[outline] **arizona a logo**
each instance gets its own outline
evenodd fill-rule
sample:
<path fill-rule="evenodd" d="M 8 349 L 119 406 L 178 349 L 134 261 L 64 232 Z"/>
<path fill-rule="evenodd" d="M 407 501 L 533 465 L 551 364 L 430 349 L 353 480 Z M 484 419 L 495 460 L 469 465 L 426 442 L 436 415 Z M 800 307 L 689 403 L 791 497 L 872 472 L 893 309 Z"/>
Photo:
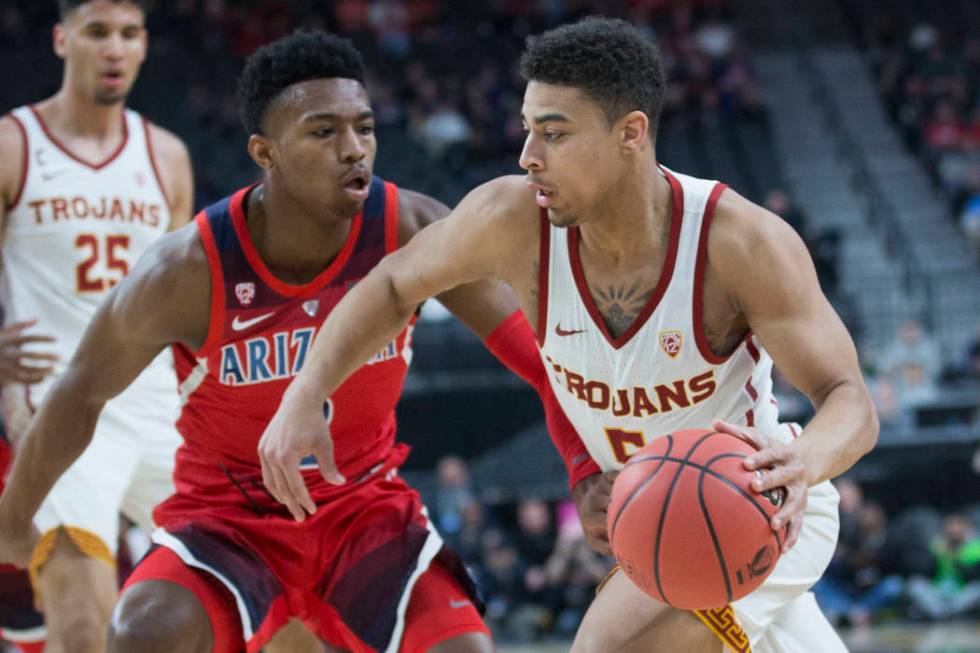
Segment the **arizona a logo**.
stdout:
<path fill-rule="evenodd" d="M 242 282 L 235 285 L 235 293 L 238 300 L 242 306 L 249 306 L 253 301 L 255 294 L 255 284 L 251 282 Z"/>
<path fill-rule="evenodd" d="M 682 332 L 675 330 L 664 330 L 659 335 L 659 342 L 662 349 L 665 353 L 673 359 L 680 353 L 682 342 Z"/>

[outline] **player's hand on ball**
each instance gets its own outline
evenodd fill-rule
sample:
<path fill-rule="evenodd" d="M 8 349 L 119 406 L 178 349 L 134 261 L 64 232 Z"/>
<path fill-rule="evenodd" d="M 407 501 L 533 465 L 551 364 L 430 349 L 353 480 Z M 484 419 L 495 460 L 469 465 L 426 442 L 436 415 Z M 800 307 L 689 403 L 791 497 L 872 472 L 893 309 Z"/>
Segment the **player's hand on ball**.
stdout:
<path fill-rule="evenodd" d="M 607 511 L 611 496 L 612 486 L 618 472 L 613 471 L 592 475 L 578 482 L 573 489 L 573 497 L 588 545 L 596 551 L 605 555 L 612 555 L 607 530 Z"/>
<path fill-rule="evenodd" d="M 294 383 L 286 392 L 276 413 L 266 428 L 259 442 L 258 451 L 262 469 L 263 482 L 274 498 L 285 505 L 296 521 L 303 521 L 307 514 L 314 514 L 316 507 L 308 492 L 300 468 L 300 460 L 312 454 L 316 459 L 322 476 L 328 483 L 341 484 L 346 481 L 335 465 L 328 423 L 323 411 L 324 402 Z"/>
<path fill-rule="evenodd" d="M 37 323 L 35 319 L 10 325 L 0 329 L 0 383 L 18 383 L 26 385 L 38 383 L 53 371 L 53 365 L 58 359 L 57 355 L 24 350 L 25 345 L 40 343 L 52 343 L 55 339 L 50 336 L 31 334 L 24 335 L 23 331 Z"/>
<path fill-rule="evenodd" d="M 783 492 L 783 506 L 770 522 L 773 530 L 778 531 L 785 528 L 785 536 L 783 540 L 782 553 L 787 553 L 795 543 L 799 535 L 806 506 L 808 485 L 805 465 L 797 450 L 754 427 L 742 427 L 718 420 L 712 425 L 715 430 L 739 437 L 755 445 L 760 451 L 744 459 L 743 464 L 748 470 L 758 470 L 761 474 L 752 484 L 753 489 L 759 493 L 774 492 Z"/>

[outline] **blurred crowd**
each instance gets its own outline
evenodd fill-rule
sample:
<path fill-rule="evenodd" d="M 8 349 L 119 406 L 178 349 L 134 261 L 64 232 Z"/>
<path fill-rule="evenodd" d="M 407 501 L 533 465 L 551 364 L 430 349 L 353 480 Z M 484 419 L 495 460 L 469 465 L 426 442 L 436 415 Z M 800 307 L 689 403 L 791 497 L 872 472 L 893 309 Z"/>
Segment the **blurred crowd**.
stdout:
<path fill-rule="evenodd" d="M 832 622 L 864 627 L 873 621 L 894 618 L 928 621 L 937 621 L 980 615 L 980 504 L 965 507 L 962 511 L 943 514 L 927 506 L 913 506 L 889 518 L 879 504 L 866 498 L 858 484 L 845 478 L 834 481 L 841 495 L 839 541 L 835 555 L 827 571 L 814 589 L 818 602 Z"/>
<path fill-rule="evenodd" d="M 882 12 L 871 25 L 867 37 L 880 88 L 892 116 L 900 126 L 907 141 L 922 156 L 939 186 L 954 206 L 962 229 L 980 260 L 980 34 L 964 29 L 979 17 L 975 6 L 973 17 L 950 11 L 947 24 L 935 24 L 924 21 L 906 26 L 892 14 Z"/>
<path fill-rule="evenodd" d="M 476 488 L 472 487 L 467 466 L 463 458 L 448 456 L 440 461 L 437 470 L 438 486 L 434 495 L 426 498 L 433 518 L 445 541 L 460 554 L 477 583 L 487 608 L 485 618 L 499 640 L 530 641 L 552 636 L 568 639 L 573 635 L 594 595 L 595 588 L 612 567 L 614 561 L 588 548 L 573 502 L 568 500 L 555 504 L 531 497 L 522 499 L 514 506 L 492 508 L 482 503 Z"/>
<path fill-rule="evenodd" d="M 243 61 L 253 50 L 298 27 L 325 28 L 350 38 L 368 61 L 369 89 L 378 120 L 380 162 L 388 164 L 385 173 L 404 184 L 422 168 L 438 168 L 450 189 L 443 188 L 424 177 L 415 184 L 451 202 L 475 184 L 504 171 L 513 171 L 523 139 L 520 111 L 523 89 L 517 64 L 526 36 L 594 12 L 626 18 L 643 28 L 660 45 L 670 82 L 663 112 L 664 126 L 683 125 L 698 121 L 706 114 L 757 115 L 764 111 L 760 89 L 728 18 L 729 0 L 692 0 L 681 3 L 658 0 L 500 0 L 482 3 L 460 3 L 447 0 L 338 0 L 330 3 L 311 0 L 177 0 L 156 3 L 148 18 L 151 50 L 133 100 L 156 120 L 184 137 L 190 145 L 198 178 L 198 206 L 227 194 L 255 172 L 245 155 L 245 136 L 238 121 L 235 82 Z M 50 57 L 49 28 L 55 19 L 52 3 L 17 2 L 0 6 L 0 51 L 36 49 L 39 57 Z"/>

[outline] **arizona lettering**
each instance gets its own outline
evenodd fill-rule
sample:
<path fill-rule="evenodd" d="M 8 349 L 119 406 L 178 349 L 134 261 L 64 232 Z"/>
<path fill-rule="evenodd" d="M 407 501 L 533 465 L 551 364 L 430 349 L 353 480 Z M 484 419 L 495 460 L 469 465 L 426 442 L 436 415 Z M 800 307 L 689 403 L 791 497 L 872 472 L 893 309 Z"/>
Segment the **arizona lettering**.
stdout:
<path fill-rule="evenodd" d="M 298 329 L 263 335 L 224 345 L 221 350 L 220 369 L 220 380 L 223 385 L 238 386 L 287 379 L 297 375 L 302 368 L 316 334 L 316 327 L 307 327 Z M 400 357 L 396 338 L 368 360 L 367 364 L 371 365 Z"/>

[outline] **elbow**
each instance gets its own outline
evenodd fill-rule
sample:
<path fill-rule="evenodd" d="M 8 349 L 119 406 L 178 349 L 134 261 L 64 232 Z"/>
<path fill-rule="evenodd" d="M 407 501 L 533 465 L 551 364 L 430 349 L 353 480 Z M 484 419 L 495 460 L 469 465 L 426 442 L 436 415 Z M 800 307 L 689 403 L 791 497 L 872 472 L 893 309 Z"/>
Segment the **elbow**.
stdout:
<path fill-rule="evenodd" d="M 867 388 L 862 384 L 866 417 L 865 421 L 866 425 L 864 431 L 862 456 L 872 451 L 877 444 L 880 432 L 880 424 L 877 410 Z"/>

